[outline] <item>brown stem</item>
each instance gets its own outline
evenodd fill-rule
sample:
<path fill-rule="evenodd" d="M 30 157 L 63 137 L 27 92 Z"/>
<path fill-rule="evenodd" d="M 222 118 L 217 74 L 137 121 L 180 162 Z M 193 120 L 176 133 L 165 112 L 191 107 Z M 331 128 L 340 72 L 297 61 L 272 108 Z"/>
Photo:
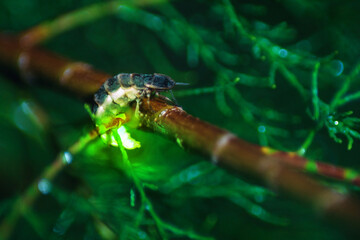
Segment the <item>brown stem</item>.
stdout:
<path fill-rule="evenodd" d="M 341 194 L 319 184 L 307 176 L 294 170 L 289 164 L 284 164 L 282 154 L 269 154 L 267 149 L 244 141 L 227 131 L 214 126 L 188 114 L 180 108 L 168 104 L 162 99 L 154 98 L 149 101 L 145 101 L 141 106 L 142 120 L 142 125 L 146 128 L 175 139 L 183 145 L 190 149 L 201 153 L 209 157 L 213 163 L 224 167 L 234 172 L 256 178 L 274 189 L 291 195 L 310 204 L 321 213 L 327 216 L 332 216 L 336 219 L 344 222 L 355 229 L 360 227 L 360 205 L 358 201 L 345 194 Z M 37 48 L 22 50 L 17 38 L 11 38 L 0 35 L 0 60 L 3 64 L 17 68 L 25 76 L 29 73 L 38 75 L 82 96 L 94 93 L 110 75 L 93 70 L 86 64 L 73 62 Z"/>
<path fill-rule="evenodd" d="M 284 164 L 280 154 L 268 154 L 267 148 L 252 144 L 238 138 L 231 133 L 203 121 L 188 114 L 179 107 L 170 106 L 161 99 L 153 99 L 150 104 L 142 104 L 141 112 L 146 114 L 143 118 L 143 124 L 154 131 L 175 139 L 184 146 L 210 157 L 213 163 L 219 165 L 239 174 L 250 176 L 255 178 L 268 185 L 275 190 L 289 194 L 298 199 L 306 202 L 310 204 L 319 212 L 327 216 L 335 216 L 344 219 L 350 220 L 347 224 L 353 225 L 352 228 L 360 225 L 360 206 L 357 200 L 352 199 L 351 197 L 337 192 L 327 187 L 321 185 L 309 177 L 297 171 L 293 168 L 289 167 L 289 163 Z"/>
<path fill-rule="evenodd" d="M 20 43 L 18 38 L 9 36 L 0 35 L 0 62 L 19 71 L 22 76 L 26 78 L 32 77 L 33 75 L 37 76 L 69 90 L 81 96 L 89 95 L 95 92 L 110 75 L 95 70 L 94 71 L 90 65 L 84 63 L 71 61 L 67 59 L 46 51 L 44 51 L 38 48 L 24 48 Z"/>

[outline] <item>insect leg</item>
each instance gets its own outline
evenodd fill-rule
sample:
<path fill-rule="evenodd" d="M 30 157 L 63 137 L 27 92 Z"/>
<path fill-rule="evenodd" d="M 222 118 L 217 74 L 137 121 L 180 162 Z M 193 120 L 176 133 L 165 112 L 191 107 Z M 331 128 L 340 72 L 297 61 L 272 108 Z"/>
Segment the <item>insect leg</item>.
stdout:
<path fill-rule="evenodd" d="M 173 93 L 172 90 L 169 90 L 171 94 L 172 99 L 177 107 L 178 106 L 179 106 L 178 102 L 177 102 L 176 98 L 175 98 Z"/>
<path fill-rule="evenodd" d="M 145 97 L 143 96 L 147 93 L 144 91 L 142 91 L 140 95 L 136 98 L 136 103 L 135 114 L 135 118 L 139 119 L 140 117 L 140 106 L 141 100 Z"/>
<path fill-rule="evenodd" d="M 136 101 L 135 116 L 135 118 L 139 119 L 140 118 L 140 114 L 139 107 L 141 100 L 141 98 L 137 98 Z"/>

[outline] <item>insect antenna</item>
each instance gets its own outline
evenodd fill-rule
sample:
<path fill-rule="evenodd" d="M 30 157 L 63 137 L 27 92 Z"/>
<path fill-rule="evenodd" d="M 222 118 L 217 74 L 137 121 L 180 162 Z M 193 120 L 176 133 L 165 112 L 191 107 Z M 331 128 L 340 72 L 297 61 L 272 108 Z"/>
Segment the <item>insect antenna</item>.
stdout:
<path fill-rule="evenodd" d="M 175 85 L 191 85 L 189 83 L 177 82 L 176 81 Z"/>

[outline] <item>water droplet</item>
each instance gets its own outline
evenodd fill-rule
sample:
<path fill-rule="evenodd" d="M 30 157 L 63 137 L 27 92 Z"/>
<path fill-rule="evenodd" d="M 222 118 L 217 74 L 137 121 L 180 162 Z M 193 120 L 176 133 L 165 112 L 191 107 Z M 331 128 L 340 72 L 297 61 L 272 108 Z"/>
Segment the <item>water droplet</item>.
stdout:
<path fill-rule="evenodd" d="M 45 195 L 49 193 L 50 193 L 51 189 L 51 182 L 49 180 L 45 179 L 41 179 L 38 183 L 38 188 L 41 193 Z"/>
<path fill-rule="evenodd" d="M 139 239 L 146 239 L 147 238 L 147 234 L 146 233 L 142 231 L 138 231 L 138 235 Z"/>
<path fill-rule="evenodd" d="M 151 207 L 148 203 L 147 205 L 146 203 L 145 208 L 147 211 L 151 210 Z"/>
<path fill-rule="evenodd" d="M 73 158 L 71 153 L 67 151 L 66 150 L 63 154 L 63 155 L 62 159 L 64 164 L 69 164 L 71 163 Z"/>
<path fill-rule="evenodd" d="M 30 106 L 29 107 L 29 102 L 25 101 L 24 100 L 21 104 L 21 107 L 24 113 L 28 115 L 32 115 L 33 113 Z"/>
<path fill-rule="evenodd" d="M 285 49 L 280 49 L 278 53 L 281 58 L 286 58 L 288 55 L 288 51 Z"/>
<path fill-rule="evenodd" d="M 201 173 L 202 172 L 196 169 L 190 169 L 190 170 L 187 175 L 187 181 L 190 181 L 198 177 Z"/>
<path fill-rule="evenodd" d="M 344 65 L 342 61 L 338 60 L 332 60 L 330 63 L 331 73 L 335 76 L 339 76 L 343 73 L 344 67 Z"/>
<path fill-rule="evenodd" d="M 266 131 L 266 127 L 262 125 L 261 124 L 258 128 L 258 132 L 263 133 L 267 132 Z"/>
<path fill-rule="evenodd" d="M 306 153 L 306 149 L 304 148 L 300 148 L 297 152 L 298 155 L 302 156 Z"/>
<path fill-rule="evenodd" d="M 258 206 L 253 206 L 251 209 L 251 213 L 255 215 L 256 216 L 260 216 L 263 212 L 262 208 Z"/>

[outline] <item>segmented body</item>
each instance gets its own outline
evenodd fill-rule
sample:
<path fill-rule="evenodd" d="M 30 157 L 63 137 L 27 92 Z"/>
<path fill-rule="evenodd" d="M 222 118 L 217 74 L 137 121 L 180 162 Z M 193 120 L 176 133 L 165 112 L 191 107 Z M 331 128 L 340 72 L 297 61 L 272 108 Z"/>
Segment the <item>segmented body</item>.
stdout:
<path fill-rule="evenodd" d="M 126 73 L 121 73 L 107 80 L 94 95 L 94 102 L 91 111 L 95 122 L 97 126 L 104 125 L 108 125 L 121 114 L 125 112 L 132 101 L 139 101 L 146 96 L 149 97 L 154 92 L 166 91 L 169 90 L 175 86 L 175 82 L 168 76 L 161 74 L 148 74 Z"/>

